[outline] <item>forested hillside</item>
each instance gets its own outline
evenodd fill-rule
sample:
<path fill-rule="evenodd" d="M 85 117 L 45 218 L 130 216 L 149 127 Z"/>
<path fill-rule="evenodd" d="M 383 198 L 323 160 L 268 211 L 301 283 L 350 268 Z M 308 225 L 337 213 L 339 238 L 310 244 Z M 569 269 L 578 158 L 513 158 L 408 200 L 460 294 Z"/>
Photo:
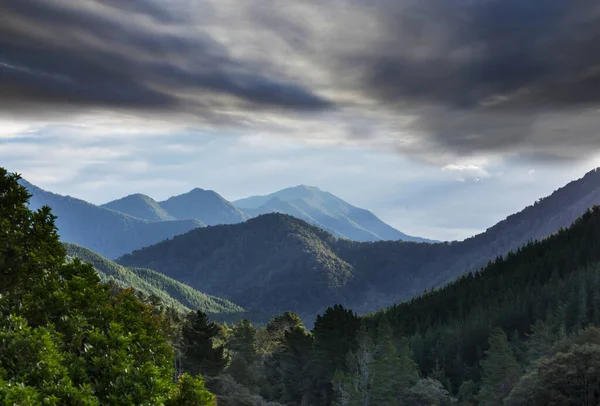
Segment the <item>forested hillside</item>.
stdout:
<path fill-rule="evenodd" d="M 225 297 L 244 307 L 258 310 L 295 311 L 304 315 L 314 315 L 333 303 L 341 303 L 360 312 L 372 311 L 411 298 L 427 289 L 444 284 L 463 274 L 479 269 L 491 259 L 516 249 L 531 240 L 544 238 L 563 227 L 568 227 L 577 216 L 585 211 L 587 204 L 600 203 L 600 172 L 592 171 L 583 178 L 568 185 L 479 235 L 461 242 L 431 244 L 393 241 L 359 242 L 336 238 L 330 234 L 299 219 L 281 214 L 266 214 L 237 225 L 220 226 L 198 229 L 168 241 L 136 251 L 119 259 L 121 264 L 153 269 L 216 296 Z"/>
<path fill-rule="evenodd" d="M 215 319 L 219 320 L 226 319 L 231 319 L 232 313 L 243 314 L 243 309 L 227 300 L 208 295 L 153 270 L 141 268 L 126 268 L 97 254 L 90 250 L 70 243 L 63 243 L 68 259 L 77 258 L 83 262 L 91 264 L 98 273 L 102 283 L 111 283 L 122 289 L 133 287 L 137 291 L 147 296 L 154 296 L 166 305 L 174 308 L 181 312 L 188 312 L 192 310 L 200 310 L 210 315 Z"/>
<path fill-rule="evenodd" d="M 434 374 L 451 390 L 458 391 L 462 384 L 471 380 L 488 389 L 485 378 L 494 366 L 485 364 L 489 335 L 499 340 L 501 335 L 493 330 L 499 328 L 509 337 L 511 351 L 518 366 L 511 373 L 512 384 L 527 386 L 530 381 L 517 382 L 524 371 L 535 371 L 535 359 L 552 354 L 555 342 L 567 347 L 568 335 L 577 335 L 581 329 L 589 325 L 600 326 L 600 208 L 596 206 L 574 223 L 572 227 L 540 242 L 531 243 L 505 258 L 498 258 L 479 272 L 466 275 L 442 289 L 430 292 L 366 318 L 374 326 L 382 317 L 389 321 L 396 336 L 407 336 L 422 374 Z M 594 335 L 585 339 L 592 339 L 594 345 L 600 345 L 600 333 L 594 330 Z M 595 354 L 600 354 L 600 347 L 594 347 Z M 530 380 L 532 375 L 524 375 L 523 380 Z"/>
<path fill-rule="evenodd" d="M 52 212 L 58 217 L 56 223 L 61 240 L 65 242 L 71 242 L 90 249 L 108 258 L 114 258 L 139 248 L 153 244 L 204 225 L 199 221 L 193 219 L 153 222 L 136 218 L 107 208 L 99 207 L 85 201 L 68 196 L 61 196 L 41 189 L 21 179 L 21 183 L 25 186 L 32 196 L 29 202 L 30 207 L 34 210 L 46 205 L 52 208 Z"/>
<path fill-rule="evenodd" d="M 304 315 L 314 315 L 333 303 L 348 301 L 349 297 L 343 295 L 360 287 L 355 284 L 357 279 L 352 267 L 334 253 L 331 247 L 335 241 L 334 237 L 320 229 L 293 217 L 281 214 L 271 214 L 252 219 L 242 224 L 206 227 L 174 238 L 161 244 L 140 250 L 117 261 L 124 266 L 150 268 L 216 296 L 225 297 L 248 310 L 268 311 L 274 314 L 291 309 Z"/>

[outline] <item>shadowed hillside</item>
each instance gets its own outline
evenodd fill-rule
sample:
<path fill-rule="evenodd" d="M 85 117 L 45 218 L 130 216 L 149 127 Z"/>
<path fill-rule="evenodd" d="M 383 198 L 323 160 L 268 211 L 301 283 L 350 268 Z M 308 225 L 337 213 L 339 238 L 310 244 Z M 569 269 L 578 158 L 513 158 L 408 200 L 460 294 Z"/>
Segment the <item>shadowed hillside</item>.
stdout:
<path fill-rule="evenodd" d="M 62 241 L 74 243 L 88 248 L 108 258 L 114 258 L 139 248 L 153 244 L 204 225 L 199 220 L 180 220 L 153 222 L 137 218 L 106 208 L 97 206 L 79 199 L 68 196 L 63 196 L 43 190 L 21 179 L 20 183 L 24 185 L 32 195 L 29 204 L 30 208 L 37 209 L 44 205 L 51 206 L 53 214 L 57 216 L 56 224 Z"/>

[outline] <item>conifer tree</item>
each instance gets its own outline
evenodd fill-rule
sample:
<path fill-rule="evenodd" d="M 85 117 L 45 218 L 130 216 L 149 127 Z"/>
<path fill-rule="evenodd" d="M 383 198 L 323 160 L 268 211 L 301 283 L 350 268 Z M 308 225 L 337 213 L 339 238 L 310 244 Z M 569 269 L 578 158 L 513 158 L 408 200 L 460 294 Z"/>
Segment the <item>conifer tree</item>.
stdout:
<path fill-rule="evenodd" d="M 347 354 L 356 349 L 356 335 L 361 325 L 359 317 L 353 312 L 340 305 L 335 305 L 325 311 L 323 315 L 317 316 L 313 330 L 314 343 L 312 355 L 311 371 L 313 376 L 312 395 L 312 402 L 317 405 L 329 405 L 332 401 L 332 379 L 336 370 L 347 371 Z"/>
<path fill-rule="evenodd" d="M 486 358 L 481 363 L 483 373 L 481 390 L 479 394 L 479 401 L 485 405 L 501 405 L 503 400 L 510 392 L 518 380 L 521 374 L 520 367 L 516 359 L 512 348 L 507 339 L 506 335 L 502 329 L 497 328 L 493 330 L 489 340 L 489 349 L 486 353 Z"/>
<path fill-rule="evenodd" d="M 219 335 L 219 328 L 217 324 L 209 321 L 208 315 L 200 310 L 188 313 L 182 329 L 183 350 L 185 354 L 184 363 L 185 370 L 194 376 L 201 374 L 208 376 L 215 376 L 221 373 L 225 367 L 227 360 L 224 354 L 224 346 L 214 346 L 214 339 Z"/>
<path fill-rule="evenodd" d="M 370 369 L 372 376 L 372 401 L 374 405 L 397 405 L 400 394 L 414 384 L 418 379 L 418 371 L 416 363 L 412 359 L 408 345 L 408 340 L 403 339 L 401 343 L 400 350 L 395 345 L 391 328 L 387 318 L 382 317 L 378 325 L 375 349 L 375 354 Z"/>

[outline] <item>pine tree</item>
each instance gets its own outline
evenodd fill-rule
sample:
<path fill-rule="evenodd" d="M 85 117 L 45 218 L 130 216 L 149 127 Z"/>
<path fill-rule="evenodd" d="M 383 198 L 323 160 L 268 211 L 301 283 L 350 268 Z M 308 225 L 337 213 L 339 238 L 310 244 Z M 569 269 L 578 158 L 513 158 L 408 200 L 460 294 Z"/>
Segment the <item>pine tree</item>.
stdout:
<path fill-rule="evenodd" d="M 348 369 L 347 377 L 351 386 L 349 393 L 353 396 L 350 396 L 351 404 L 356 404 L 360 406 L 367 406 L 371 404 L 372 392 L 372 365 L 375 349 L 371 337 L 363 324 L 357 335 L 357 350 L 349 352 L 347 361 Z"/>
<path fill-rule="evenodd" d="M 217 324 L 209 321 L 208 315 L 198 310 L 199 311 L 190 312 L 187 317 L 182 329 L 182 343 L 185 356 L 184 361 L 184 369 L 194 376 L 201 374 L 208 376 L 215 376 L 220 374 L 226 366 L 227 360 L 224 354 L 224 346 L 214 346 L 214 341 L 219 333 L 219 328 Z"/>
<path fill-rule="evenodd" d="M 510 392 L 518 380 L 521 374 L 520 367 L 516 359 L 512 348 L 507 339 L 506 335 L 502 329 L 497 328 L 493 330 L 489 340 L 489 349 L 486 353 L 486 358 L 481 363 L 483 373 L 481 390 L 479 394 L 479 400 L 485 405 L 501 405 L 503 400 Z"/>
<path fill-rule="evenodd" d="M 384 406 L 387 405 L 397 405 L 400 394 L 414 384 L 418 379 L 418 371 L 416 363 L 412 359 L 406 338 L 402 340 L 400 350 L 394 345 L 393 334 L 387 318 L 382 317 L 378 325 L 374 357 L 371 363 L 370 369 L 372 376 L 372 404 Z"/>
<path fill-rule="evenodd" d="M 257 360 L 258 354 L 257 339 L 256 341 L 257 333 L 256 329 L 249 320 L 245 319 L 233 326 L 227 345 L 229 349 L 238 355 L 249 365 L 253 364 Z"/>
<path fill-rule="evenodd" d="M 539 319 L 531 326 L 531 333 L 527 335 L 528 339 L 527 346 L 527 354 L 526 358 L 529 365 L 533 368 L 535 362 L 541 358 L 550 355 L 553 347 L 559 338 L 559 334 L 551 330 L 551 327 Z"/>
<path fill-rule="evenodd" d="M 303 328 L 295 327 L 290 330 L 285 332 L 281 347 L 274 355 L 275 362 L 279 369 L 283 386 L 283 397 L 280 403 L 305 404 L 308 396 L 309 385 L 311 380 L 312 372 L 309 368 L 312 355 L 312 350 L 313 340 L 311 335 L 306 332 Z"/>
<path fill-rule="evenodd" d="M 323 315 L 317 316 L 313 330 L 314 343 L 312 357 L 311 370 L 313 378 L 312 393 L 312 402 L 317 405 L 329 405 L 332 401 L 332 378 L 336 370 L 347 371 L 347 354 L 357 348 L 356 335 L 361 325 L 360 318 L 353 312 L 340 305 L 336 305 L 325 311 Z"/>

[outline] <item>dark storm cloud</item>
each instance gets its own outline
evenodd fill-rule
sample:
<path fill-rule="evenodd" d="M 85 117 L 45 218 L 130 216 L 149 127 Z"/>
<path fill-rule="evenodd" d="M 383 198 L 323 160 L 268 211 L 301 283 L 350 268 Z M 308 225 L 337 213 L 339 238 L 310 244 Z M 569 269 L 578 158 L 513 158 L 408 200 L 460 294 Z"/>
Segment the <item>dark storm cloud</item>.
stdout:
<path fill-rule="evenodd" d="M 413 112 L 418 116 L 413 128 L 432 135 L 438 144 L 461 153 L 487 150 L 496 151 L 518 147 L 533 137 L 540 143 L 550 142 L 558 155 L 562 147 L 580 144 L 581 148 L 600 147 L 599 120 L 573 138 L 565 128 L 563 138 L 543 139 L 534 134 L 540 128 L 554 125 L 549 114 L 597 107 L 600 103 L 600 2 L 593 0 L 479 0 L 401 0 L 385 2 L 372 2 L 369 8 L 377 15 L 382 27 L 381 34 L 368 49 L 338 55 L 340 66 L 353 66 L 359 73 L 358 88 L 371 98 L 400 112 Z"/>
<path fill-rule="evenodd" d="M 199 115 L 211 116 L 211 108 L 222 108 L 232 101 L 218 102 L 213 98 L 224 95 L 251 109 L 274 109 L 315 110 L 329 108 L 329 103 L 301 86 L 288 82 L 262 76 L 259 70 L 232 58 L 226 48 L 201 31 L 192 35 L 177 30 L 176 18 L 149 1 L 119 0 L 80 0 L 76 1 L 0 0 L 0 105 L 6 108 L 26 109 L 33 105 L 84 107 L 96 106 L 172 110 L 180 110 Z"/>
<path fill-rule="evenodd" d="M 329 136 L 368 144 L 389 134 L 400 137 L 412 130 L 410 141 L 398 138 L 398 151 L 434 159 L 447 151 L 461 155 L 491 152 L 519 152 L 544 161 L 574 157 L 595 151 L 600 145 L 600 113 L 600 3 L 596 0 L 298 0 L 284 4 L 279 0 L 0 0 L 0 109 L 35 112 L 57 106 L 155 110 L 159 112 L 183 112 L 214 124 L 229 124 L 310 138 L 313 130 L 319 139 Z M 281 119 L 271 112 L 293 114 L 294 120 Z M 316 112 L 305 121 L 295 112 Z"/>

